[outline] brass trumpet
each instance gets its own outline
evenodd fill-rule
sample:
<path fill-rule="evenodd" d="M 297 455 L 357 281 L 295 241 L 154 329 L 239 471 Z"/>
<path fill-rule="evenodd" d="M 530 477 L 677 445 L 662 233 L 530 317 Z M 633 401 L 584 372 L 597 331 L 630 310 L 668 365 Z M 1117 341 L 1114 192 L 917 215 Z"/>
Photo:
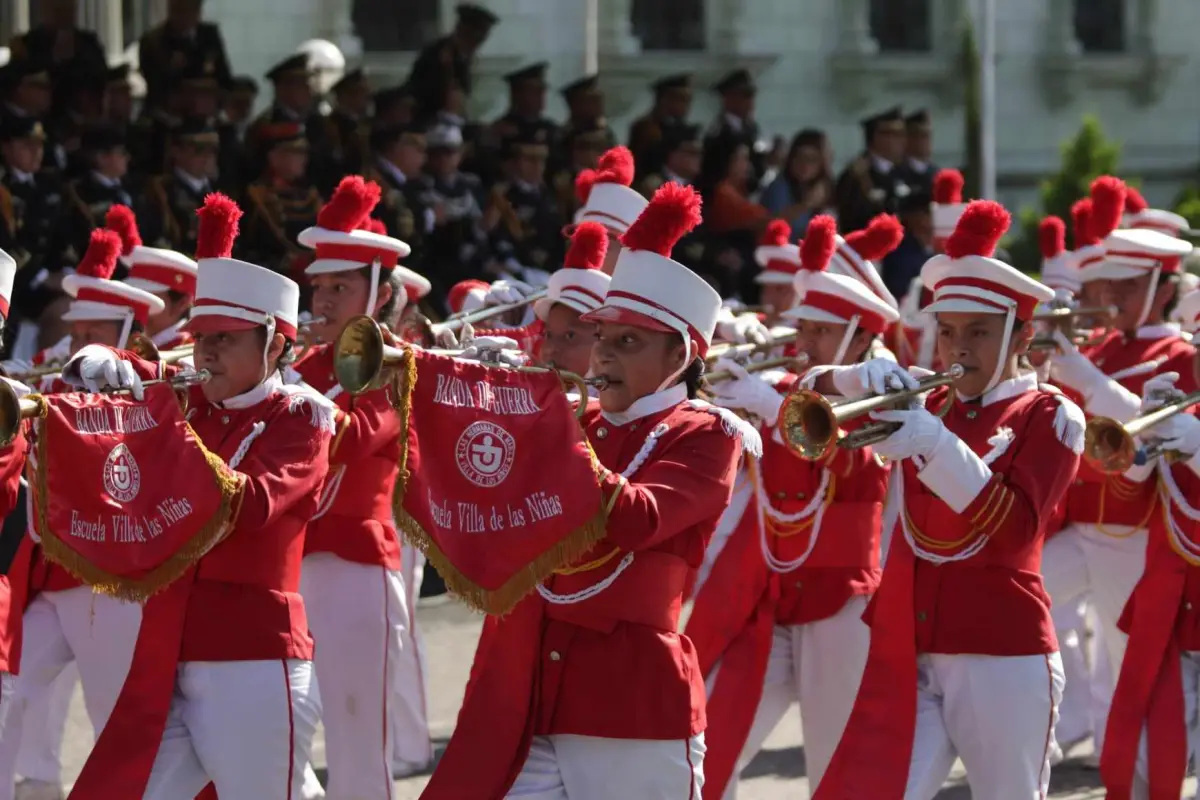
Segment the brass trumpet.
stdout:
<path fill-rule="evenodd" d="M 61 373 L 61 372 L 66 363 L 61 361 L 56 361 L 37 366 L 25 371 L 11 374 L 7 376 L 16 381 L 27 384 L 50 375 Z"/>
<path fill-rule="evenodd" d="M 1096 469 L 1107 474 L 1123 473 L 1135 464 L 1142 463 L 1159 455 L 1171 456 L 1171 451 L 1164 451 L 1161 442 L 1155 442 L 1139 450 L 1135 439 L 1160 424 L 1200 402 L 1200 391 L 1178 397 L 1165 405 L 1137 417 L 1123 424 L 1106 417 L 1094 417 L 1086 424 L 1083 457 Z"/>
<path fill-rule="evenodd" d="M 470 312 L 455 314 L 446 319 L 440 326 L 444 329 L 459 332 L 467 325 L 474 326 L 478 323 L 524 307 L 547 296 L 548 289 L 541 289 L 516 302 L 500 305 L 486 307 Z"/>
<path fill-rule="evenodd" d="M 962 377 L 965 371 L 961 365 L 953 363 L 948 370 L 919 380 L 916 388 L 912 389 L 832 402 L 819 393 L 809 390 L 801 390 L 788 396 L 780 413 L 785 444 L 801 457 L 812 460 L 821 458 L 833 444 L 852 449 L 871 445 L 885 439 L 900 426 L 895 422 L 875 422 L 864 425 L 838 439 L 839 428 L 846 422 L 878 410 L 891 409 L 909 405 L 920 395 L 939 387 L 951 385 Z M 942 414 L 947 413 L 952 404 L 948 402 L 942 406 Z"/>
<path fill-rule="evenodd" d="M 746 372 L 753 373 L 781 367 L 801 367 L 807 365 L 809 358 L 808 353 L 801 353 L 794 357 L 778 357 L 752 363 L 745 367 Z M 704 376 L 706 381 L 711 384 L 732 379 L 734 375 L 731 370 L 719 370 Z"/>
<path fill-rule="evenodd" d="M 334 372 L 339 384 L 347 392 L 356 395 L 384 386 L 393 370 L 400 364 L 408 345 L 394 345 L 389 343 L 381 326 L 372 317 L 361 315 L 350 320 L 339 335 L 334 350 Z M 602 378 L 586 378 L 570 372 L 542 367 L 507 367 L 523 372 L 552 372 L 558 375 L 564 387 L 577 389 L 581 400 L 577 410 L 577 416 L 586 408 L 587 386 L 602 387 L 606 380 Z M 463 350 L 446 350 L 426 349 L 426 352 L 449 356 L 458 356 Z M 493 366 L 506 367 L 502 364 L 488 364 Z"/>
<path fill-rule="evenodd" d="M 1049 323 L 1052 329 L 1062 330 L 1069 340 L 1078 348 L 1093 346 L 1100 343 L 1112 329 L 1112 322 L 1119 310 L 1113 306 L 1097 307 L 1057 308 L 1035 314 L 1031 321 Z M 1030 345 L 1030 351 L 1041 351 L 1054 350 L 1059 347 L 1051 333 L 1044 333 L 1034 337 Z M 1077 330 L 1078 322 L 1090 319 L 1097 319 L 1102 321 L 1104 328 L 1093 334 Z"/>
<path fill-rule="evenodd" d="M 762 343 L 749 343 L 737 344 L 727 343 L 719 344 L 710 348 L 705 358 L 707 364 L 714 364 L 718 359 L 725 358 L 740 360 L 762 352 L 769 351 L 778 346 L 794 343 L 798 337 L 798 332 L 793 331 L 788 333 L 773 337 L 770 342 Z"/>

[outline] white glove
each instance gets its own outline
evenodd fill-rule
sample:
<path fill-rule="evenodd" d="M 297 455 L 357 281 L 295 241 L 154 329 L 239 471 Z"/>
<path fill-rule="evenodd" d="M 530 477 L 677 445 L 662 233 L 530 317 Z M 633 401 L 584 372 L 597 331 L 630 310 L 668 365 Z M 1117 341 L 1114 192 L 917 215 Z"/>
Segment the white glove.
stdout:
<path fill-rule="evenodd" d="M 891 460 L 900 460 L 916 456 L 927 460 L 937 448 L 946 430 L 942 421 L 924 408 L 907 410 L 888 410 L 878 411 L 871 414 L 872 420 L 901 423 L 901 427 L 894 432 L 886 439 L 873 446 L 874 452 L 881 457 Z"/>
<path fill-rule="evenodd" d="M 719 359 L 715 369 L 727 369 L 734 375 L 733 379 L 719 383 L 714 387 L 712 400 L 714 404 L 725 408 L 743 411 L 760 418 L 768 425 L 775 425 L 784 398 L 766 382 L 755 375 L 749 374 L 742 365 L 727 359 Z"/>
<path fill-rule="evenodd" d="M 730 342 L 739 343 L 767 344 L 773 340 L 770 329 L 766 326 L 753 314 L 743 314 L 732 318 L 717 322 L 716 333 L 719 338 Z"/>
<path fill-rule="evenodd" d="M 56 361 L 62 361 L 68 359 L 71 354 L 71 338 L 68 334 L 61 339 L 51 347 L 45 351 L 45 363 L 50 363 Z"/>
<path fill-rule="evenodd" d="M 1165 451 L 1176 451 L 1190 457 L 1200 453 L 1200 419 L 1189 413 L 1180 413 L 1156 426 L 1148 433 L 1162 440 L 1161 448 Z"/>
<path fill-rule="evenodd" d="M 0 362 L 0 367 L 6 375 L 21 375 L 29 372 L 33 370 L 35 365 L 30 361 L 19 359 L 10 359 Z"/>
<path fill-rule="evenodd" d="M 522 281 L 510 278 L 493 282 L 485 296 L 484 306 L 492 306 L 505 305 L 519 302 L 536 291 L 533 287 Z"/>
<path fill-rule="evenodd" d="M 742 311 L 746 306 L 742 301 L 736 298 L 726 298 L 722 303 L 721 311 L 719 313 L 719 321 L 727 318 L 732 319 L 735 314 Z"/>
<path fill-rule="evenodd" d="M 1141 404 L 1139 398 L 1106 375 L 1080 352 L 1061 331 L 1056 330 L 1052 335 L 1059 349 L 1050 356 L 1051 367 L 1050 374 L 1058 382 L 1075 390 L 1083 396 L 1085 410 L 1094 415 L 1111 417 L 1119 422 L 1126 422 L 1136 414 Z"/>
<path fill-rule="evenodd" d="M 474 338 L 474 329 L 468 322 L 460 326 L 452 326 L 446 323 L 435 323 L 430 326 L 430 332 L 436 347 L 440 349 L 460 349 L 462 343 Z"/>
<path fill-rule="evenodd" d="M 839 394 L 846 397 L 858 397 L 870 394 L 882 394 L 887 392 L 917 388 L 917 380 L 894 361 L 889 359 L 877 358 L 858 364 L 828 368 L 826 370 Z"/>
<path fill-rule="evenodd" d="M 1175 385 L 1180 376 L 1178 372 L 1167 372 L 1156 375 L 1147 380 L 1143 386 L 1140 411 L 1141 415 L 1160 407 L 1170 400 L 1171 396 L 1177 393 Z"/>
<path fill-rule="evenodd" d="M 528 363 L 528 355 L 519 349 L 518 342 L 507 337 L 489 336 L 481 336 L 472 338 L 459 357 L 465 359 L 516 367 L 523 366 Z"/>
<path fill-rule="evenodd" d="M 63 371 L 63 379 L 73 383 L 76 376 L 79 384 L 90 392 L 99 392 L 107 390 L 129 390 L 135 399 L 142 400 L 144 396 L 142 381 L 135 371 L 132 364 L 119 358 L 112 352 L 102 347 L 89 346 L 82 349 Z"/>

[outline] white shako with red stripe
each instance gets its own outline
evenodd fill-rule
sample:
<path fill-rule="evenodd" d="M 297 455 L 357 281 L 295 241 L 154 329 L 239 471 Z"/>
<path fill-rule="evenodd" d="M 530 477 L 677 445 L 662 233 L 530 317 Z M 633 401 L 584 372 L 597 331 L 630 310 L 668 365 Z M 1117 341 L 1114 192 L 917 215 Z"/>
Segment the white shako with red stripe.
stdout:
<path fill-rule="evenodd" d="M 11 298 L 17 267 L 15 259 L 6 252 L 0 248 L 0 314 L 5 322 L 9 319 Z"/>
<path fill-rule="evenodd" d="M 903 227 L 896 217 L 886 214 L 881 214 L 872 219 L 866 228 L 849 233 L 845 238 L 837 236 L 835 250 L 830 260 L 828 269 L 831 273 L 844 275 L 859 280 L 878 297 L 893 308 L 899 308 L 896 299 L 887 288 L 875 263 L 896 248 L 903 239 Z"/>
<path fill-rule="evenodd" d="M 1190 273 L 1181 273 L 1181 281 L 1179 289 L 1180 297 L 1171 314 L 1171 318 L 1179 323 L 1182 330 L 1190 334 L 1196 334 L 1200 327 L 1200 276 L 1196 276 Z"/>
<path fill-rule="evenodd" d="M 547 295 L 534 302 L 533 309 L 537 318 L 545 322 L 554 304 L 562 304 L 581 314 L 596 310 L 601 306 L 612 279 L 602 271 L 608 243 L 608 232 L 601 224 L 593 222 L 584 222 L 575 227 L 562 269 L 551 274 L 547 287 Z"/>
<path fill-rule="evenodd" d="M 687 267 L 671 259 L 669 254 L 679 239 L 701 222 L 700 197 L 692 187 L 668 182 L 659 188 L 643 212 L 622 237 L 623 249 L 618 258 L 604 302 L 599 308 L 582 316 L 583 321 L 622 323 L 664 332 L 676 332 L 683 338 L 686 350 L 683 364 L 677 373 L 668 377 L 659 390 L 671 385 L 693 360 L 706 354 L 711 343 L 721 305 L 721 297 L 705 280 Z"/>
<path fill-rule="evenodd" d="M 762 271 L 755 277 L 755 283 L 782 285 L 791 284 L 801 267 L 801 256 L 799 246 L 791 242 L 792 230 L 788 221 L 776 219 L 769 222 L 755 252 L 755 258 Z"/>
<path fill-rule="evenodd" d="M 601 156 L 596 170 L 582 170 L 576 179 L 575 190 L 577 199 L 583 204 L 575 219 L 576 223 L 597 222 L 617 235 L 623 234 L 647 206 L 647 200 L 639 193 L 630 187 L 634 176 L 634 161 L 632 153 L 623 145 L 611 149 Z"/>
<path fill-rule="evenodd" d="M 420 297 L 429 292 L 431 284 L 424 277 L 400 265 L 399 260 L 409 255 L 411 247 L 403 241 L 364 228 L 381 196 L 381 189 L 377 184 L 355 175 L 343 178 L 329 201 L 319 212 L 316 226 L 305 229 L 296 237 L 299 243 L 316 251 L 316 258 L 305 270 L 306 275 L 356 271 L 366 268 L 371 270 L 368 302 L 364 313 L 374 315 L 380 276 L 384 273 L 397 275 L 406 290 L 404 302 L 410 297 L 409 285 Z"/>
<path fill-rule="evenodd" d="M 448 293 L 447 300 L 448 309 L 452 315 L 470 313 L 482 308 L 485 304 L 490 287 L 488 283 L 479 280 L 469 279 L 455 284 Z"/>
<path fill-rule="evenodd" d="M 1054 290 L 1060 299 L 1068 299 L 1080 290 L 1081 283 L 1073 252 L 1067 251 L 1065 243 L 1066 235 L 1065 223 L 1060 217 L 1049 215 L 1040 221 L 1038 233 L 1039 247 L 1042 255 L 1042 282 Z"/>
<path fill-rule="evenodd" d="M 844 324 L 846 329 L 833 362 L 834 366 L 842 364 L 851 340 L 860 328 L 881 336 L 887 327 L 899 319 L 898 310 L 878 296 L 862 282 L 849 276 L 831 273 L 827 269 L 837 246 L 836 222 L 828 215 L 818 215 L 811 220 L 799 251 L 803 266 L 793 279 L 798 299 L 797 305 L 781 314 L 785 318 Z"/>
<path fill-rule="evenodd" d="M 1005 330 L 1000 352 L 1007 352 L 1015 322 L 1030 322 L 1038 305 L 1054 298 L 1053 290 L 993 256 L 996 245 L 1008 229 L 1011 217 L 1002 206 L 992 201 L 974 201 L 969 203 L 945 246 L 945 253 L 933 257 L 922 268 L 921 279 L 925 287 L 933 292 L 933 300 L 924 310 L 929 313 L 950 312 L 1005 314 Z M 990 391 L 1000 380 L 1006 359 L 1000 358 L 984 392 Z"/>
<path fill-rule="evenodd" d="M 242 212 L 232 199 L 215 193 L 207 196 L 204 205 L 198 212 L 199 222 L 197 245 L 198 278 L 196 300 L 186 330 L 199 334 L 246 330 L 260 326 L 267 327 L 267 345 L 269 349 L 273 333 L 280 333 L 292 341 L 296 339 L 300 287 L 293 281 L 268 269 L 230 257 Z"/>
<path fill-rule="evenodd" d="M 1151 311 L 1155 294 L 1153 289 L 1161 275 L 1179 273 L 1183 257 L 1192 251 L 1191 243 L 1154 229 L 1109 229 L 1102 239 L 1103 254 L 1099 259 L 1093 258 L 1083 270 L 1087 280 L 1125 280 L 1149 274 L 1151 288 L 1146 292 L 1137 326 L 1144 325 Z M 1125 184 L 1110 176 L 1103 176 L 1095 181 L 1092 188 L 1093 204 L 1093 234 L 1107 228 L 1108 219 L 1097 221 L 1102 197 L 1106 203 L 1115 203 L 1123 212 L 1126 189 Z M 1122 214 L 1113 212 L 1106 207 L 1106 216 L 1121 220 Z M 1097 189 L 1103 189 L 1104 195 L 1097 195 Z M 1098 227 L 1102 221 L 1105 227 Z"/>
<path fill-rule="evenodd" d="M 963 201 L 964 177 L 960 171 L 955 169 L 941 169 L 935 175 L 932 190 L 931 214 L 932 218 L 935 251 L 939 253 L 944 252 L 945 242 L 953 232 L 967 204 Z"/>
<path fill-rule="evenodd" d="M 1089 199 L 1091 203 L 1079 209 L 1086 221 L 1077 220 L 1076 239 L 1080 239 L 1079 224 L 1086 226 L 1086 233 L 1083 238 L 1087 246 L 1077 250 L 1077 260 L 1081 281 L 1108 279 L 1118 270 L 1103 269 L 1107 254 L 1106 239 L 1119 228 L 1123 217 L 1127 188 L 1121 180 L 1112 176 L 1100 176 L 1091 183 Z"/>
<path fill-rule="evenodd" d="M 1125 211 L 1121 227 L 1128 229 L 1144 229 L 1155 230 L 1177 238 L 1184 234 L 1191 234 L 1189 222 L 1185 217 L 1166 210 L 1151 208 L 1136 187 L 1127 186 Z"/>
<path fill-rule="evenodd" d="M 118 233 L 122 242 L 121 262 L 130 270 L 125 282 L 129 285 L 156 294 L 164 294 L 169 291 L 175 291 L 191 297 L 195 296 L 197 269 L 195 260 L 173 250 L 145 246 L 142 241 L 134 213 L 129 207 L 117 204 L 110 207 L 106 215 L 106 227 Z"/>
<path fill-rule="evenodd" d="M 117 343 L 118 350 L 126 347 L 134 321 L 145 327 L 149 317 L 162 311 L 166 305 L 161 299 L 146 291 L 112 279 L 122 248 L 121 238 L 116 232 L 105 229 L 94 229 L 91 234 L 88 249 L 73 274 L 63 278 L 63 289 L 73 300 L 63 317 L 64 321 L 114 321 L 123 323 Z"/>

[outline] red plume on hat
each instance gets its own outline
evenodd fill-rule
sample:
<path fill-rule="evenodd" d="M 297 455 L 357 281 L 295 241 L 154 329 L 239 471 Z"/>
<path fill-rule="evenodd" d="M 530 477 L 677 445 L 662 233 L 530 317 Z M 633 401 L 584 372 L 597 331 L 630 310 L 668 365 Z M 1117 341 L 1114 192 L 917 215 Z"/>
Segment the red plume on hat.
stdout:
<path fill-rule="evenodd" d="M 316 224 L 325 230 L 348 232 L 362 227 L 362 223 L 370 214 L 381 198 L 381 189 L 375 182 L 365 180 L 362 176 L 354 175 L 342 178 L 329 201 L 319 211 Z"/>
<path fill-rule="evenodd" d="M 105 227 L 119 235 L 122 243 L 122 256 L 129 256 L 135 247 L 141 246 L 143 242 L 139 232 L 134 212 L 127 206 L 118 204 L 110 206 L 105 216 Z"/>
<path fill-rule="evenodd" d="M 985 200 L 969 202 L 954 230 L 946 241 L 945 254 L 954 260 L 968 256 L 978 256 L 991 257 L 998 243 L 1009 227 L 1011 220 L 1009 212 L 997 202 Z"/>
<path fill-rule="evenodd" d="M 1073 204 L 1071 209 L 1074 249 L 1080 249 L 1086 246 L 1094 245 L 1098 242 L 1098 238 L 1092 234 L 1092 227 L 1091 223 L 1093 210 L 1093 203 L 1090 197 L 1086 197 Z"/>
<path fill-rule="evenodd" d="M 897 217 L 887 214 L 881 214 L 872 219 L 866 228 L 848 234 L 845 238 L 845 243 L 866 261 L 877 261 L 896 249 L 902 241 L 904 233 L 903 227 Z"/>
<path fill-rule="evenodd" d="M 773 246 L 780 247 L 788 244 L 791 237 L 791 226 L 786 220 L 778 219 L 774 219 L 769 222 L 759 242 L 759 246 Z"/>
<path fill-rule="evenodd" d="M 222 193 L 210 193 L 205 198 L 204 205 L 196 212 L 199 217 L 196 252 L 196 260 L 211 258 L 229 258 L 238 232 L 238 222 L 243 212 L 232 199 Z"/>
<path fill-rule="evenodd" d="M 961 172 L 956 169 L 940 169 L 934 177 L 932 194 L 934 203 L 941 205 L 957 204 L 963 202 L 963 192 L 965 180 Z"/>
<path fill-rule="evenodd" d="M 370 217 L 368 217 L 360 223 L 359 228 L 368 232 L 386 236 L 387 232 L 386 225 L 380 220 Z"/>
<path fill-rule="evenodd" d="M 101 279 L 110 279 L 114 272 L 122 250 L 122 241 L 120 235 L 114 231 L 106 229 L 94 229 L 91 233 L 88 247 L 82 259 L 76 267 L 76 274 L 80 276 Z"/>
<path fill-rule="evenodd" d="M 1066 228 L 1064 221 L 1059 217 L 1051 215 L 1042 219 L 1039 224 L 1038 237 L 1040 250 L 1044 259 L 1051 259 L 1065 252 Z"/>
<path fill-rule="evenodd" d="M 821 272 L 826 270 L 836 248 L 836 222 L 830 215 L 817 215 L 810 220 L 805 236 L 800 246 L 801 269 L 810 272 Z"/>
<path fill-rule="evenodd" d="M 1138 189 L 1132 186 L 1126 185 L 1125 210 L 1126 214 L 1137 214 L 1147 210 L 1150 207 Z"/>
<path fill-rule="evenodd" d="M 608 248 L 608 232 L 600 223 L 584 222 L 576 227 L 572 235 L 570 245 L 564 260 L 563 269 L 589 269 L 598 270 L 602 268 Z"/>
<path fill-rule="evenodd" d="M 655 193 L 646 207 L 621 238 L 622 244 L 628 249 L 654 252 L 667 258 L 678 241 L 702 222 L 701 207 L 701 196 L 692 187 L 670 182 L 662 185 Z"/>
<path fill-rule="evenodd" d="M 577 200 L 581 203 L 586 202 L 594 183 L 613 183 L 628 187 L 632 183 L 634 175 L 634 158 L 632 153 L 626 146 L 617 146 L 605 152 L 600 158 L 596 170 L 585 169 L 580 172 L 575 181 L 575 192 Z"/>
<path fill-rule="evenodd" d="M 1089 229 L 1096 242 L 1102 240 L 1119 227 L 1125 206 L 1126 186 L 1121 180 L 1113 176 L 1102 176 L 1095 179 L 1091 185 L 1092 213 Z"/>

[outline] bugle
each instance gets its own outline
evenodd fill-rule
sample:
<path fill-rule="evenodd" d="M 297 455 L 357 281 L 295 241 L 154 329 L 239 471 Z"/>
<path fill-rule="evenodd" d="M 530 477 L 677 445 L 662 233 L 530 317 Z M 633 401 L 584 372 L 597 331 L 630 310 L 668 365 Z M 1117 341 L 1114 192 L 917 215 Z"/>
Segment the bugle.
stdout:
<path fill-rule="evenodd" d="M 19 382 L 28 384 L 47 376 L 61 373 L 61 372 L 66 363 L 61 361 L 52 362 L 33 367 L 25 371 L 12 373 L 8 375 L 11 379 Z"/>
<path fill-rule="evenodd" d="M 302 334 L 306 334 L 310 332 L 314 326 L 326 324 L 327 318 L 323 316 L 318 316 L 302 321 L 298 325 L 298 332 Z"/>
<path fill-rule="evenodd" d="M 7 381 L 0 381 L 0 447 L 8 447 L 16 437 L 23 420 L 32 418 L 40 415 L 43 403 L 39 395 L 27 395 L 19 398 L 16 391 Z"/>
<path fill-rule="evenodd" d="M 357 395 L 384 385 L 393 369 L 400 365 L 408 345 L 391 345 L 382 327 L 371 316 L 361 315 L 350 320 L 339 335 L 334 350 L 334 372 L 339 384 L 347 392 Z M 586 400 L 588 386 L 603 387 L 606 381 L 602 378 L 586 378 L 569 372 L 543 367 L 511 367 L 523 372 L 555 372 L 565 388 L 574 387 L 579 391 L 581 400 L 578 412 L 582 413 Z M 463 350 L 446 350 L 426 349 L 426 352 L 452 357 L 461 354 Z M 489 364 L 485 361 L 485 365 L 506 367 L 502 364 Z"/>
<path fill-rule="evenodd" d="M 785 444 L 794 452 L 806 459 L 819 459 L 834 445 L 852 449 L 871 445 L 885 439 L 900 426 L 896 422 L 875 422 L 866 424 L 838 439 L 840 427 L 848 421 L 878 410 L 891 409 L 910 404 L 920 395 L 937 388 L 950 385 L 961 378 L 965 371 L 961 365 L 953 363 L 947 371 L 926 377 L 918 381 L 916 388 L 833 402 L 813 390 L 801 390 L 790 395 L 785 400 L 780 416 Z M 953 405 L 948 402 L 943 405 L 943 414 Z"/>
<path fill-rule="evenodd" d="M 173 365 L 194 355 L 194 345 L 190 344 L 164 351 L 160 351 L 150 338 L 142 334 L 135 334 L 129 341 L 128 349 L 145 360 Z"/>
<path fill-rule="evenodd" d="M 1078 348 L 1092 346 L 1100 343 L 1112 329 L 1112 321 L 1119 310 L 1112 306 L 1078 308 L 1057 308 L 1035 314 L 1031 321 L 1047 323 L 1055 330 L 1062 330 L 1070 342 Z M 1056 350 L 1059 346 L 1051 332 L 1035 335 L 1029 347 L 1031 351 Z M 1084 320 L 1101 320 L 1103 327 L 1092 332 L 1078 329 L 1079 322 Z"/>
<path fill-rule="evenodd" d="M 769 351 L 778 346 L 792 344 L 797 340 L 798 332 L 792 331 L 774 337 L 768 342 L 758 343 L 750 342 L 739 344 L 725 343 L 716 345 L 710 348 L 705 358 L 706 363 L 713 364 L 719 359 L 723 358 L 737 360 L 748 358 L 756 354 Z"/>
<path fill-rule="evenodd" d="M 1162 406 L 1139 416 L 1123 424 L 1107 417 L 1094 417 L 1086 423 L 1083 457 L 1098 471 L 1108 474 L 1120 474 L 1144 460 L 1170 453 L 1163 450 L 1161 442 L 1151 443 L 1139 452 L 1136 438 L 1200 402 L 1200 391 L 1182 395 Z"/>
<path fill-rule="evenodd" d="M 459 332 L 467 325 L 474 326 L 480 322 L 520 309 L 534 302 L 547 296 L 548 289 L 541 289 L 515 302 L 499 305 L 483 307 L 474 311 L 452 315 L 443 322 L 438 324 L 441 329 Z"/>
<path fill-rule="evenodd" d="M 760 362 L 755 362 L 745 366 L 746 373 L 754 373 L 782 367 L 803 367 L 808 363 L 809 357 L 806 353 L 801 353 L 794 357 L 783 356 L 764 360 Z M 732 379 L 736 376 L 732 370 L 724 369 L 715 371 L 704 376 L 709 385 Z"/>

